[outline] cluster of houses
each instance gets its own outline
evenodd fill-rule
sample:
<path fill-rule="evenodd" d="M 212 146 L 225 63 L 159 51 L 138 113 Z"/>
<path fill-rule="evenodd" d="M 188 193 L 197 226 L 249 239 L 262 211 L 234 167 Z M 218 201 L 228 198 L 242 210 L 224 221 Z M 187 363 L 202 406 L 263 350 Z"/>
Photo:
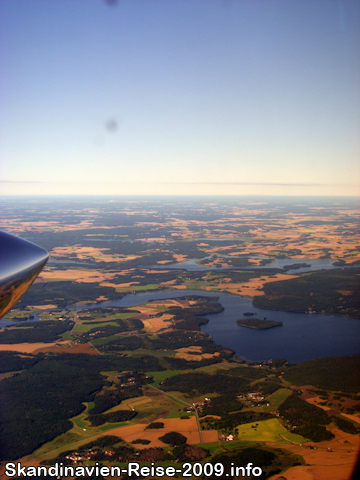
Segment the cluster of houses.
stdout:
<path fill-rule="evenodd" d="M 219 440 L 222 441 L 234 441 L 235 438 L 233 434 L 227 435 L 223 434 L 219 436 Z"/>
<path fill-rule="evenodd" d="M 250 368 L 261 368 L 265 367 L 269 370 L 273 370 L 274 368 L 272 365 L 273 362 L 271 358 L 270 360 L 259 363 L 254 362 L 254 363 L 250 365 Z"/>
<path fill-rule="evenodd" d="M 210 398 L 206 398 L 201 402 L 194 402 L 193 405 L 194 409 L 197 408 L 201 413 L 202 411 L 204 406 L 209 405 L 211 403 L 211 399 Z"/>
<path fill-rule="evenodd" d="M 246 403 L 252 403 L 250 404 L 257 406 L 255 405 L 260 406 L 260 402 L 263 402 L 265 398 L 261 393 L 257 392 L 251 392 L 244 395 L 238 395 L 237 398 L 238 399 L 245 402 Z M 270 406 L 270 402 L 265 405 Z"/>
<path fill-rule="evenodd" d="M 66 456 L 65 458 L 72 461 L 73 464 L 82 464 L 83 460 L 91 460 L 96 454 L 96 452 L 92 451 L 88 451 L 88 452 L 82 455 L 79 454 L 79 452 L 74 452 L 71 454 Z"/>
<path fill-rule="evenodd" d="M 182 410 L 186 412 L 186 413 L 190 413 L 195 411 L 195 409 L 198 409 L 200 413 L 201 412 L 202 412 L 204 406 L 209 405 L 211 402 L 211 398 L 206 398 L 201 402 L 195 402 L 191 405 L 193 406 L 186 407 Z"/>
<path fill-rule="evenodd" d="M 95 336 L 95 335 L 104 333 L 105 332 L 100 330 L 89 334 L 89 336 Z"/>
<path fill-rule="evenodd" d="M 127 375 L 129 374 L 119 374 L 115 377 L 121 382 L 120 385 L 122 387 L 131 385 L 135 385 L 137 381 L 138 380 L 134 377 L 130 376 L 128 377 Z M 147 375 L 142 375 L 142 379 L 144 380 L 145 379 L 147 380 L 152 377 Z"/>
<path fill-rule="evenodd" d="M 126 381 L 126 383 L 121 383 L 120 386 L 122 387 L 132 385 L 134 385 L 136 381 L 137 380 L 133 377 L 129 377 Z M 117 378 L 120 379 L 121 379 L 121 375 L 117 375 Z"/>
<path fill-rule="evenodd" d="M 71 454 L 66 456 L 65 458 L 69 460 L 75 465 L 80 465 L 82 464 L 84 460 L 92 460 L 94 456 L 96 456 L 97 452 L 92 450 L 90 450 L 83 454 L 78 453 L 80 452 L 74 452 Z M 115 455 L 115 452 L 111 450 L 107 450 L 103 452 L 106 456 L 111 456 Z"/>

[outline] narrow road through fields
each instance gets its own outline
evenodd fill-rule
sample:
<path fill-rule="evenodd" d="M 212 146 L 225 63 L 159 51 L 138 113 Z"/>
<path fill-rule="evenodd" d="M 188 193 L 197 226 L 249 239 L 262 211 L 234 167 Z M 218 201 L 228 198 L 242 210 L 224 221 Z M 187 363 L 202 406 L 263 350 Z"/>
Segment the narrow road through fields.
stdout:
<path fill-rule="evenodd" d="M 150 384 L 148 384 L 148 386 L 156 390 L 166 396 L 170 399 L 174 401 L 175 400 L 184 404 L 188 406 L 193 407 L 194 406 L 182 400 L 167 394 L 165 392 L 158 388 Z M 197 424 L 200 442 L 201 444 L 204 443 L 202 435 L 201 427 L 198 412 L 196 406 L 195 408 L 195 413 Z"/>
<path fill-rule="evenodd" d="M 200 440 L 201 445 L 203 442 L 204 444 L 203 440 L 201 428 L 198 412 L 196 406 L 195 408 L 195 412 L 198 428 L 198 429 Z"/>

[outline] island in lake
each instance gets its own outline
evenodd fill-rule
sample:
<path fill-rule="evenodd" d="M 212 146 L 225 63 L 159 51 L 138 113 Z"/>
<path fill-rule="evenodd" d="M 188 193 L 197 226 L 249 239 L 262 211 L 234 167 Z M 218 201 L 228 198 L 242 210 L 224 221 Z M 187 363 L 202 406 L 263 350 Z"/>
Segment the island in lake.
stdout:
<path fill-rule="evenodd" d="M 284 324 L 280 321 L 277 321 L 263 320 L 256 318 L 252 318 L 250 319 L 240 319 L 236 321 L 237 324 L 244 327 L 257 329 L 260 330 L 267 329 L 275 327 L 281 326 Z"/>

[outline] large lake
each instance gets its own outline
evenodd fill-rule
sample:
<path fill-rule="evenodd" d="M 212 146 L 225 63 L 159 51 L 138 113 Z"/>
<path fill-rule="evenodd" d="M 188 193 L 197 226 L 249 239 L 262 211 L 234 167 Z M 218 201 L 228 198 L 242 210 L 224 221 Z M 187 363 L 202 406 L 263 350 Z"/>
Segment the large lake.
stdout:
<path fill-rule="evenodd" d="M 253 259 L 257 259 L 261 258 L 271 260 L 271 263 L 261 266 L 254 265 L 246 266 L 240 266 L 218 267 L 198 264 L 198 262 L 205 259 L 210 259 L 211 255 L 202 259 L 194 259 L 182 262 L 147 266 L 139 266 L 138 268 L 165 270 L 170 269 L 175 270 L 198 271 L 206 271 L 234 269 L 235 270 L 264 270 L 265 274 L 267 269 L 277 269 L 281 270 L 290 265 L 295 266 L 283 272 L 296 274 L 309 272 L 313 271 L 343 268 L 355 268 L 359 265 L 351 266 L 347 265 L 341 266 L 335 266 L 333 263 L 335 260 L 286 258 L 278 259 L 271 257 L 248 256 L 247 258 Z M 64 260 L 59 261 L 50 259 L 48 265 L 56 264 L 69 265 L 75 265 L 96 266 L 96 263 L 92 262 Z M 217 255 L 218 258 L 230 259 L 245 258 L 237 256 Z M 300 264 L 306 264 L 306 267 L 295 267 Z"/>
<path fill-rule="evenodd" d="M 201 327 L 202 331 L 209 334 L 217 343 L 233 349 L 239 357 L 251 361 L 262 361 L 277 358 L 285 358 L 289 361 L 296 363 L 319 357 L 360 353 L 360 320 L 346 317 L 316 314 L 293 313 L 253 308 L 251 299 L 224 293 L 219 293 L 187 290 L 185 291 L 166 291 L 128 295 L 119 300 L 102 302 L 100 306 L 116 306 L 127 307 L 139 305 L 150 300 L 181 297 L 195 295 L 217 297 L 224 308 L 223 312 L 206 316 L 209 320 L 208 324 Z M 243 312 L 254 312 L 258 318 L 265 318 L 284 322 L 283 326 L 264 330 L 256 330 L 238 326 L 236 320 L 243 317 Z M 70 309 L 84 309 L 82 305 Z M 95 309 L 100 304 L 89 306 Z"/>
<path fill-rule="evenodd" d="M 222 313 L 207 315 L 209 323 L 201 327 L 202 331 L 208 334 L 218 343 L 234 350 L 239 357 L 251 361 L 262 361 L 277 358 L 285 358 L 289 361 L 296 363 L 319 357 L 360 353 L 360 319 L 328 315 L 284 312 L 254 308 L 251 299 L 224 293 L 207 292 L 190 290 L 176 291 L 171 290 L 128 295 L 118 300 L 110 301 L 84 306 L 69 307 L 70 310 L 77 310 L 110 306 L 130 307 L 142 304 L 150 300 L 173 298 L 194 295 L 217 297 L 225 309 Z M 264 330 L 258 330 L 237 326 L 236 320 L 243 317 L 243 312 L 253 312 L 259 318 L 265 318 L 283 322 L 283 326 Z M 1 320 L 0 326 L 13 325 L 13 322 Z"/>
<path fill-rule="evenodd" d="M 290 258 L 277 259 L 270 257 L 264 257 L 250 256 L 247 258 L 255 259 L 262 258 L 270 259 L 273 261 L 263 266 L 250 265 L 246 267 L 242 266 L 228 267 L 223 267 L 219 268 L 217 267 L 199 264 L 199 259 L 194 259 L 178 263 L 171 263 L 159 266 L 158 264 L 151 267 L 157 269 L 174 269 L 190 271 L 201 271 L 235 269 L 236 270 L 254 270 L 273 269 L 275 268 L 282 269 L 287 266 L 307 263 L 308 267 L 291 268 L 287 273 L 293 273 L 295 274 L 313 271 L 342 268 L 353 268 L 350 266 L 341 267 L 333 265 L 334 260 L 312 259 L 304 259 Z M 235 256 L 217 255 L 218 258 L 228 258 L 233 259 L 242 257 Z M 209 259 L 212 257 L 204 257 Z"/>

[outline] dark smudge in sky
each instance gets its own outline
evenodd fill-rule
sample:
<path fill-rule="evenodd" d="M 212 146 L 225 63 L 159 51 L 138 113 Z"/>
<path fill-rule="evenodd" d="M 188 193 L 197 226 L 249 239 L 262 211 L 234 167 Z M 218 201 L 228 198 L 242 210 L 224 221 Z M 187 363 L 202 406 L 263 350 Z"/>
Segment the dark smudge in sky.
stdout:
<path fill-rule="evenodd" d="M 111 133 L 113 133 L 117 131 L 118 127 L 118 122 L 114 119 L 109 119 L 106 123 L 105 125 L 107 130 Z"/>
<path fill-rule="evenodd" d="M 105 0 L 106 5 L 111 6 L 116 6 L 119 2 L 119 0 Z"/>

